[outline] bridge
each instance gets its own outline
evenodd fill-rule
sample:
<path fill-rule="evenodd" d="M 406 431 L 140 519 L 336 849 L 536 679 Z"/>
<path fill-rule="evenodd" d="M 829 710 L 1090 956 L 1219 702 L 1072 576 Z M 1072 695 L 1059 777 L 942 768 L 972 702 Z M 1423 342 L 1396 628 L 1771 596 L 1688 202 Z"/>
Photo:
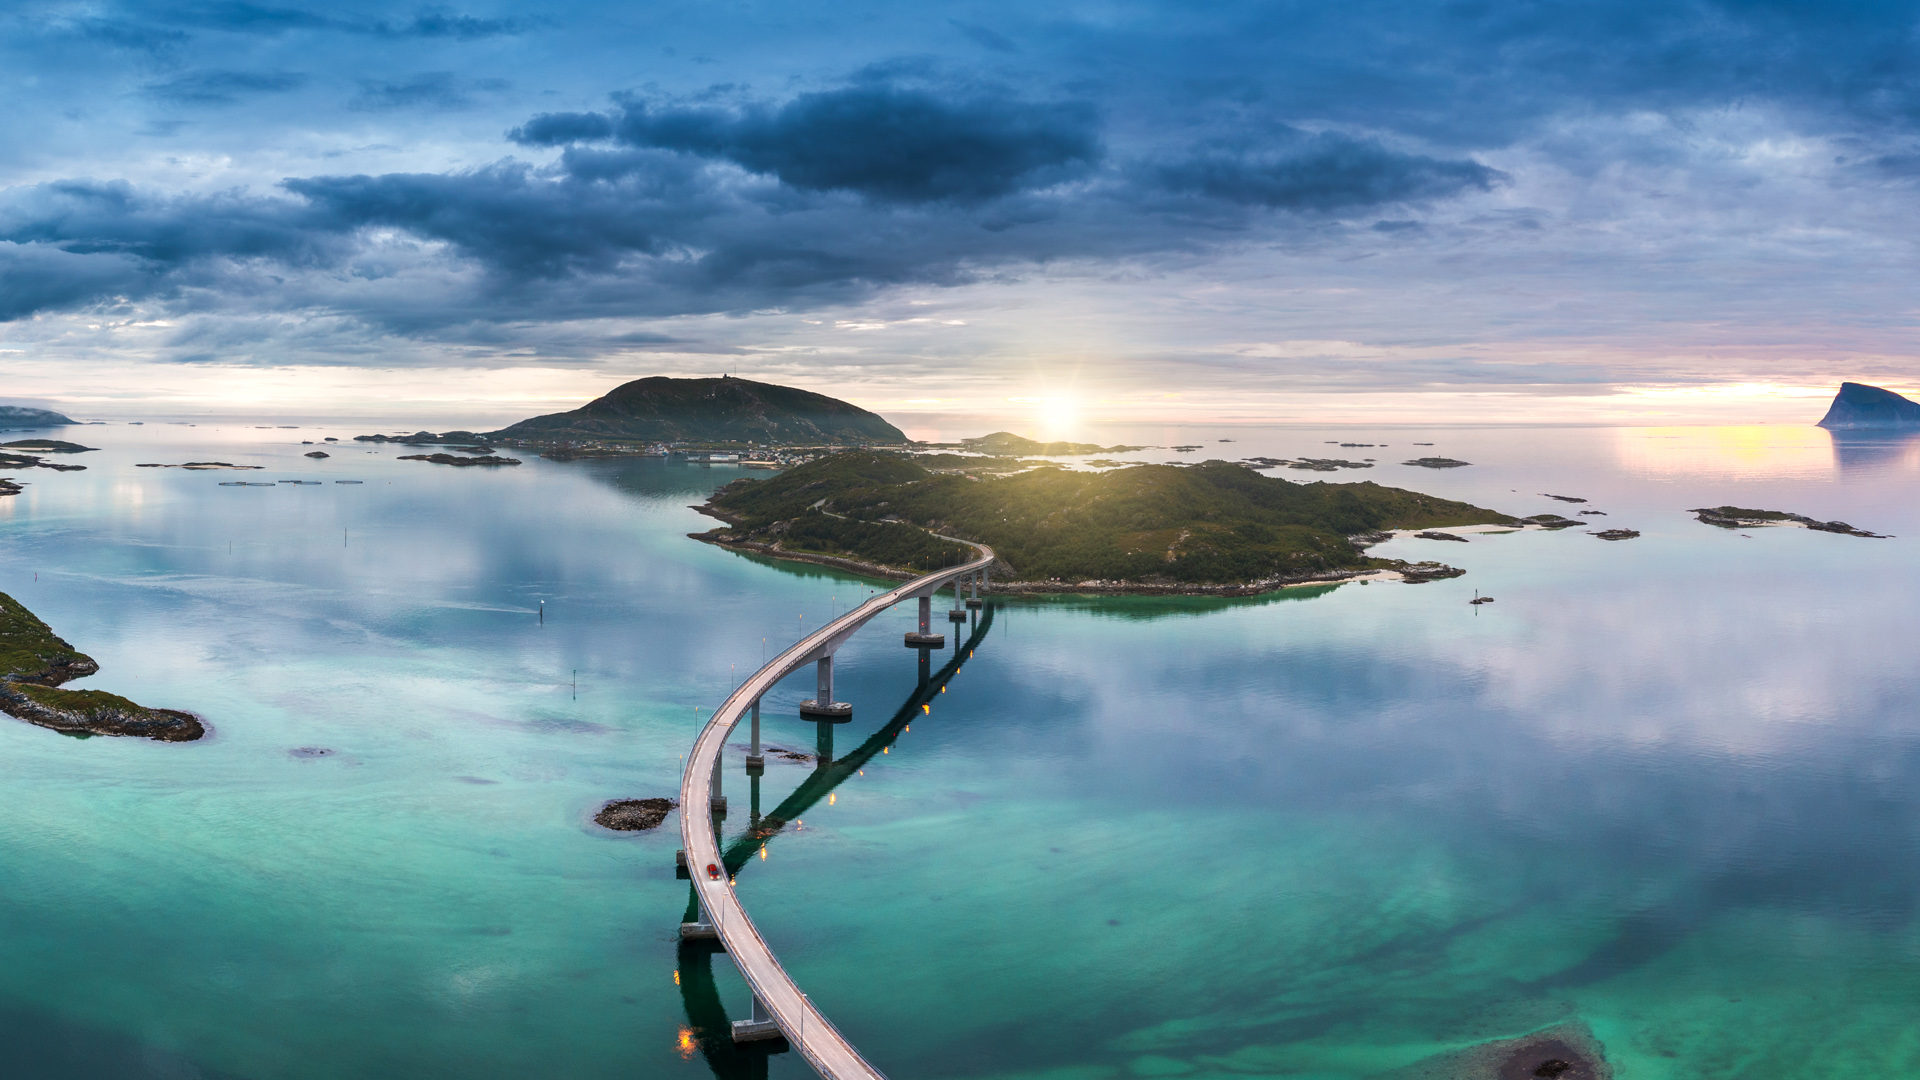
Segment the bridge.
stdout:
<path fill-rule="evenodd" d="M 915 720 L 924 720 L 924 707 L 937 700 L 993 628 L 994 608 L 984 605 L 964 642 L 956 633 L 951 657 L 936 671 L 927 663 L 929 650 L 921 649 L 922 667 L 917 686 L 882 727 L 844 756 L 834 757 L 823 748 L 810 775 L 764 817 L 760 811 L 760 777 L 750 772 L 749 827 L 725 846 L 721 867 L 730 879 L 754 865 L 756 855 L 784 829 L 847 782 L 861 775 L 864 767 L 893 746 Z M 699 1050 L 719 1080 L 766 1080 L 769 1073 L 767 1054 L 761 1048 L 784 1053 L 786 1045 L 734 1041 L 734 1025 L 723 1002 L 712 969 L 715 954 L 723 951 L 718 939 L 688 938 L 679 943 L 676 978 L 689 1027 L 682 1033 L 686 1050 Z M 698 921 L 700 914 L 697 895 L 690 883 L 686 922 Z M 823 736 L 831 733 L 831 725 L 821 724 Z"/>
<path fill-rule="evenodd" d="M 681 827 L 686 863 L 693 885 L 692 919 L 681 924 L 682 939 L 717 938 L 734 961 L 753 992 L 752 1019 L 733 1024 L 736 1040 L 784 1036 L 825 1080 L 885 1080 L 884 1074 L 865 1060 L 791 979 L 753 923 L 733 890 L 733 875 L 739 866 L 723 855 L 714 826 L 715 813 L 725 811 L 721 761 L 731 733 L 744 717 L 751 720 L 750 771 L 762 765 L 759 731 L 760 700 L 781 680 L 811 662 L 817 669 L 816 697 L 801 704 L 802 714 L 828 721 L 849 717 L 852 707 L 833 698 L 833 655 L 864 623 L 903 600 L 919 599 L 919 629 L 906 635 L 906 644 L 923 650 L 945 644 L 932 628 L 932 598 L 951 584 L 958 612 L 962 581 L 983 582 L 995 553 L 984 545 L 942 536 L 975 549 L 977 559 L 930 573 L 873 597 L 800 640 L 744 681 L 715 712 L 694 743 L 680 791 Z"/>

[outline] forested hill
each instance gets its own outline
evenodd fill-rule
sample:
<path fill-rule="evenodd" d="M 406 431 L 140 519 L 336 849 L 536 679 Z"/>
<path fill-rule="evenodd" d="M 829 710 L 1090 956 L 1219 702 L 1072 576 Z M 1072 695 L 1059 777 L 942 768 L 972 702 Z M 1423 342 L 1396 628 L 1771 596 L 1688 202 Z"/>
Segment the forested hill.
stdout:
<path fill-rule="evenodd" d="M 876 414 L 834 398 L 804 390 L 729 377 L 696 379 L 652 377 L 629 382 L 577 410 L 531 418 L 490 434 L 491 438 L 510 440 L 600 440 L 720 442 L 795 445 L 898 443 L 906 441 L 905 434 Z"/>
<path fill-rule="evenodd" d="M 709 506 L 735 524 L 716 539 L 776 544 L 783 551 L 833 555 L 909 569 L 924 569 L 953 561 L 953 549 L 915 525 L 990 544 L 1021 580 L 1165 582 L 1183 584 L 1230 584 L 1365 567 L 1371 562 L 1347 537 L 1376 530 L 1515 523 L 1513 518 L 1490 510 L 1372 483 L 1291 483 L 1230 462 L 1209 462 L 1194 466 L 1144 465 L 1098 473 L 1047 468 L 984 481 L 931 473 L 910 461 L 866 450 L 832 455 L 764 481 L 739 480 L 716 493 Z"/>

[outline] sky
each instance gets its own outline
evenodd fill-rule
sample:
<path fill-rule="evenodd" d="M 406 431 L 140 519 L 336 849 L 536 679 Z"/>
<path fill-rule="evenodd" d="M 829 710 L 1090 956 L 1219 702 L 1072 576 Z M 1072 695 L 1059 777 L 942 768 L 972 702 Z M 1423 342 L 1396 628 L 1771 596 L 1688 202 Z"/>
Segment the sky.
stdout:
<path fill-rule="evenodd" d="M 98 416 L 348 414 L 462 427 L 573 407 L 633 377 L 732 374 L 830 392 L 894 418 L 967 428 L 1013 417 L 1062 435 L 1103 422 L 1382 423 L 1810 422 L 1843 378 L 1915 390 L 1915 184 L 1920 175 L 1920 7 L 1869 3 L 1526 2 L 1008 3 L 719 2 L 412 5 L 96 2 L 7 4 L 0 25 L 0 399 Z"/>

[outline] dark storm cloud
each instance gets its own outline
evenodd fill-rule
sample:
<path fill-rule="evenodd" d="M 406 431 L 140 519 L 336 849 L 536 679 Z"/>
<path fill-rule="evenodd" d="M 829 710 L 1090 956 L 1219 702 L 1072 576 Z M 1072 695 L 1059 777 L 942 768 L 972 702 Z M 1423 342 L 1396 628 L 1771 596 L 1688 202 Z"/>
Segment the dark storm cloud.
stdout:
<path fill-rule="evenodd" d="M 378 32 L 404 36 L 427 38 L 443 37 L 466 41 L 498 36 L 515 35 L 526 32 L 532 25 L 529 21 L 517 19 L 485 19 L 442 12 L 422 12 L 411 21 L 397 28 L 388 27 L 383 24 Z"/>
<path fill-rule="evenodd" d="M 291 201 L 261 199 L 233 193 L 198 196 L 159 196 L 139 191 L 125 182 L 60 181 L 11 191 L 0 205 L 0 240 L 29 248 L 50 247 L 75 255 L 110 254 L 134 259 L 153 272 L 166 271 L 208 258 L 267 259 L 290 267 L 319 265 L 338 253 L 327 221 Z"/>
<path fill-rule="evenodd" d="M 298 30 L 334 31 L 387 37 L 448 38 L 468 40 L 523 33 L 530 26 L 525 20 L 480 18 L 439 9 L 422 9 L 408 19 L 358 18 L 299 8 L 233 2 L 164 10 L 156 14 L 159 21 L 207 29 L 241 33 L 275 35 Z"/>
<path fill-rule="evenodd" d="M 615 114 L 547 114 L 512 132 L 514 140 L 534 146 L 607 138 L 632 146 L 661 148 L 732 162 L 749 171 L 771 175 L 802 191 L 853 191 L 881 202 L 922 203 L 937 201 L 978 202 L 1075 177 L 1102 158 L 1095 111 L 1087 102 L 1031 102 L 1003 96 L 943 97 L 929 91 L 882 84 L 803 94 L 778 107 L 755 103 L 739 109 L 659 107 L 628 99 Z"/>
<path fill-rule="evenodd" d="M 249 96 L 294 91 L 308 80 L 304 73 L 292 72 L 215 71 L 192 72 L 163 81 L 147 84 L 143 89 L 150 97 L 181 104 L 231 104 Z"/>
<path fill-rule="evenodd" d="M 151 293 L 160 281 L 159 268 L 143 265 L 140 260 L 119 254 L 77 254 L 46 244 L 18 244 L 0 241 L 0 323 L 26 317 L 41 311 L 91 307 L 116 298 L 137 298 Z"/>
<path fill-rule="evenodd" d="M 534 176 L 529 166 L 508 163 L 464 174 L 392 174 L 380 176 L 321 177 L 287 181 L 286 188 L 308 200 L 325 226 L 341 233 L 370 226 L 387 226 L 451 244 L 469 256 L 509 276 L 556 277 L 571 273 L 610 272 L 625 256 L 657 253 L 663 244 L 654 218 L 687 204 L 662 203 L 634 185 L 615 186 L 556 182 Z"/>
<path fill-rule="evenodd" d="M 1202 195 L 1231 203 L 1295 210 L 1334 211 L 1351 207 L 1430 200 L 1456 195 L 1467 190 L 1488 190 L 1503 176 L 1496 170 L 1470 160 L 1441 160 L 1430 156 L 1393 151 L 1374 141 L 1326 133 L 1283 139 L 1281 148 L 1208 149 L 1153 169 L 1156 180 L 1169 191 Z"/>
<path fill-rule="evenodd" d="M 1243 211 L 1276 208 L 1299 214 L 1433 199 L 1489 186 L 1496 174 L 1477 164 L 1397 152 L 1364 140 L 1282 131 L 1282 146 L 1184 151 L 1160 165 L 1105 162 L 1096 112 L 1086 103 L 1034 101 L 971 89 L 946 94 L 874 80 L 867 71 L 854 86 L 729 109 L 620 100 L 614 112 L 537 115 L 511 133 L 522 146 L 563 148 L 549 165 L 509 160 L 460 172 L 298 177 L 280 184 L 288 198 L 225 194 L 170 197 L 122 183 L 62 182 L 12 190 L 0 198 L 0 241 L 77 256 L 113 255 L 112 274 L 91 264 L 62 269 L 65 286 L 23 294 L 7 317 L 243 276 L 240 266 L 343 270 L 362 278 L 394 259 L 437 259 L 480 269 L 486 296 L 519 296 L 518 314 L 536 318 L 637 311 L 663 315 L 840 302 L 906 283 L 948 285 L 978 280 L 1011 265 L 1194 249 L 1194 239 L 1177 220 L 1198 199 Z M 445 72 L 364 86 L 359 108 L 461 107 L 474 86 Z M 378 318 L 420 327 L 488 317 L 442 295 L 440 311 L 383 311 Z M 266 87 L 216 73 L 175 79 L 182 100 L 212 100 L 228 86 Z M 427 248 L 399 248 L 375 235 L 425 241 Z M 1169 190 L 1184 201 L 1173 216 L 1163 212 Z"/>
<path fill-rule="evenodd" d="M 188 40 L 189 35 L 180 30 L 143 25 L 135 22 L 105 18 L 90 18 L 70 25 L 68 29 L 83 39 L 125 49 L 156 53 L 181 44 Z"/>
<path fill-rule="evenodd" d="M 0 26 L 9 71 L 36 71 L 40 90 L 19 81 L 0 155 L 18 186 L 0 193 L 1 318 L 149 297 L 164 304 L 331 313 L 434 336 L 513 317 L 540 326 L 576 318 L 789 309 L 867 299 L 894 286 L 1032 279 L 1034 267 L 1143 278 L 1310 252 L 1323 272 L 1368 259 L 1349 281 L 1418 287 L 1423 262 L 1385 266 L 1406 251 L 1508 271 L 1554 244 L 1566 276 L 1644 289 L 1672 244 L 1703 264 L 1765 247 L 1783 275 L 1815 233 L 1887 245 L 1907 224 L 1860 197 L 1907 198 L 1920 125 L 1920 38 L 1912 5 L 1647 2 L 1480 4 L 1139 3 L 1086 12 L 987 2 L 919 9 L 796 0 L 777 21 L 728 8 L 556 2 L 531 22 L 497 2 L 454 10 L 366 0 L 179 4 L 102 0 L 83 9 L 45 5 Z M 181 127 L 176 105 L 258 104 Z M 40 179 L 89 175 L 141 177 L 136 185 Z M 1568 321 L 1581 289 L 1541 317 Z M 595 108 L 612 86 L 642 86 Z"/>
<path fill-rule="evenodd" d="M 1015 53 L 1020 51 L 1019 46 L 1007 37 L 986 26 L 963 22 L 957 19 L 949 19 L 947 23 L 979 46 L 998 52 Z"/>
<path fill-rule="evenodd" d="M 494 92 L 506 89 L 510 84 L 500 79 L 464 80 L 449 72 L 426 72 L 401 81 L 361 80 L 359 93 L 347 103 L 353 110 L 370 111 L 415 108 L 446 110 L 466 109 L 475 106 L 475 92 Z"/>
<path fill-rule="evenodd" d="M 170 20 L 179 24 L 236 32 L 278 34 L 289 30 L 308 29 L 324 30 L 344 28 L 346 24 L 325 15 L 297 8 L 277 7 L 241 2 L 225 3 L 183 7 L 170 14 Z"/>

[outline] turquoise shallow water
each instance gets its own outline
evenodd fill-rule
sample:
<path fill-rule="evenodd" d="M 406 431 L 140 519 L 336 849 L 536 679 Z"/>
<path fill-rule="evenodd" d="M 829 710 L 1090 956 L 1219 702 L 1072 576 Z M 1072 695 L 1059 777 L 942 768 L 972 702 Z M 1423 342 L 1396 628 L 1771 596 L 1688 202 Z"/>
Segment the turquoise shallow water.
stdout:
<path fill-rule="evenodd" d="M 1379 456 L 1370 478 L 1522 513 L 1575 509 L 1538 493 L 1578 495 L 1642 538 L 1611 544 L 1576 531 L 1391 543 L 1381 554 L 1442 558 L 1470 571 L 1454 581 L 1309 589 L 1238 601 L 1061 598 L 998 604 L 967 657 L 890 744 L 777 836 L 738 875 L 745 903 L 799 981 L 872 1059 L 894 1077 L 1416 1076 L 1474 1044 L 1570 1023 L 1593 1033 L 1620 1077 L 1813 1077 L 1918 1071 L 1915 897 L 1920 884 L 1920 718 L 1914 665 L 1920 448 L 1878 439 L 1835 446 L 1815 428 L 1512 431 L 1151 431 L 1136 441 L 1213 443 L 1199 455 Z M 0 721 L 0 1038 L 9 1075 L 63 1077 L 806 1076 L 798 1055 L 746 1056 L 705 1040 L 722 1010 L 743 1016 L 746 992 L 728 964 L 674 939 L 688 890 L 671 872 L 679 818 L 655 834 L 610 837 L 587 822 L 604 798 L 671 794 L 698 718 L 769 651 L 868 591 L 866 582 L 743 558 L 684 539 L 707 522 L 686 507 L 738 472 L 656 463 L 543 462 L 477 476 L 351 445 L 310 463 L 296 440 L 352 431 L 119 427 L 81 427 L 86 473 L 27 472 L 28 493 L 0 501 L 0 584 L 103 665 L 87 685 L 206 715 L 216 735 L 197 745 L 74 738 Z M 843 756 L 921 699 L 902 609 L 874 622 L 840 655 L 841 692 L 859 711 L 833 738 Z M 1794 510 L 1899 536 L 1877 541 L 1783 529 L 1728 533 L 1693 522 L 1685 508 L 1723 503 Z M 818 736 L 791 708 L 811 687 L 791 679 L 766 709 L 771 742 L 811 752 Z M 767 810 L 812 776 L 812 764 L 775 758 L 759 788 Z M 270 465 L 249 475 L 133 469 L 134 462 L 213 459 Z M 735 757 L 728 834 L 747 828 L 751 793 Z M 363 479 L 359 485 L 221 488 L 240 478 Z M 1431 452 L 1476 462 L 1440 474 L 1391 463 Z"/>

